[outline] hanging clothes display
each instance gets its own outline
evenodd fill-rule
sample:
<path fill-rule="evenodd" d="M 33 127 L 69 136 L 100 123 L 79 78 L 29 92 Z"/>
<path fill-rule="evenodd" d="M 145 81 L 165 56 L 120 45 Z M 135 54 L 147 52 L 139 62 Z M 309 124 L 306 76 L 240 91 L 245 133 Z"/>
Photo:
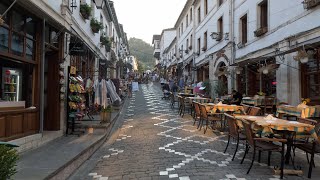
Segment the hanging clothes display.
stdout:
<path fill-rule="evenodd" d="M 116 92 L 116 89 L 112 81 L 109 79 L 107 82 L 107 89 L 109 93 L 112 104 L 113 103 L 117 101 L 121 102 L 121 99 Z"/>
<path fill-rule="evenodd" d="M 100 84 L 98 80 L 97 80 L 95 81 L 94 82 L 94 89 L 95 93 L 94 104 L 99 105 L 101 105 L 101 101 L 100 96 L 101 98 L 100 93 L 101 95 L 100 90 Z"/>
<path fill-rule="evenodd" d="M 108 106 L 107 93 L 108 92 L 107 87 L 106 81 L 103 79 L 101 81 L 101 92 L 100 90 L 101 96 L 101 105 L 104 109 L 105 108 Z"/>

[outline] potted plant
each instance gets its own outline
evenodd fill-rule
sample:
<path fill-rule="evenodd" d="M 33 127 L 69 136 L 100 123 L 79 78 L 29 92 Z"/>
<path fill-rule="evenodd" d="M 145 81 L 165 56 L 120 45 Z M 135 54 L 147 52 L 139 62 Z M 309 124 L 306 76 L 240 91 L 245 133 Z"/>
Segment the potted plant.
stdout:
<path fill-rule="evenodd" d="M 106 123 L 106 122 L 110 122 L 111 120 L 111 116 L 112 110 L 113 110 L 111 105 L 109 105 L 105 108 L 102 108 L 101 111 L 100 115 L 101 119 L 101 122 Z"/>
<path fill-rule="evenodd" d="M 215 92 L 218 96 L 219 97 L 223 96 L 227 91 L 227 87 L 223 81 L 222 80 L 218 80 L 214 87 L 214 90 Z"/>
<path fill-rule="evenodd" d="M 90 23 L 92 31 L 95 33 L 98 33 L 100 29 L 101 31 L 103 28 L 103 24 L 94 18 L 92 18 Z"/>
<path fill-rule="evenodd" d="M 17 172 L 16 169 L 16 163 L 19 158 L 18 155 L 17 151 L 11 147 L 5 146 L 7 145 L 1 145 L 0 143 L 0 179 L 9 179 Z"/>
<path fill-rule="evenodd" d="M 81 4 L 80 7 L 80 12 L 83 18 L 85 19 L 89 19 L 89 18 L 91 14 L 91 7 L 87 4 Z"/>
<path fill-rule="evenodd" d="M 206 88 L 204 89 L 206 93 L 207 96 L 209 96 L 211 91 L 211 86 L 209 80 L 207 80 L 203 82 L 202 86 Z"/>
<path fill-rule="evenodd" d="M 111 45 L 111 41 L 110 40 L 107 36 L 101 35 L 100 37 L 100 41 L 102 45 L 104 45 L 107 52 L 110 52 Z"/>

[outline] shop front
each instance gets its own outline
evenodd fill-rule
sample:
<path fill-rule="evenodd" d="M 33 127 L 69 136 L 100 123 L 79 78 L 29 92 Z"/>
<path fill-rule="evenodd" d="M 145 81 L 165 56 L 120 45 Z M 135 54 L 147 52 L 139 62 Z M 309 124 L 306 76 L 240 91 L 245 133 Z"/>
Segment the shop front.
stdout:
<path fill-rule="evenodd" d="M 320 103 L 320 47 L 308 51 L 310 55 L 308 62 L 304 63 L 301 63 L 301 97 L 304 98 L 309 98 L 311 102 L 307 104 L 312 105 L 319 105 Z"/>
<path fill-rule="evenodd" d="M 40 51 L 41 30 L 41 21 L 32 15 L 20 10 L 17 8 L 12 8 L 4 17 L 4 24 L 0 26 L 0 82 L 1 86 L 0 93 L 0 141 L 7 141 L 34 134 L 39 132 L 39 78 L 40 68 L 39 64 L 41 58 Z M 0 12 L 4 12 L 8 7 L 10 5 L 0 1 Z"/>
<path fill-rule="evenodd" d="M 248 96 L 254 96 L 258 94 L 268 96 L 276 96 L 277 84 L 277 75 L 276 71 L 279 66 L 276 62 L 275 58 L 271 58 L 267 60 L 251 60 L 245 61 L 238 63 L 236 69 L 241 68 L 236 76 L 237 88 L 239 92 Z"/>

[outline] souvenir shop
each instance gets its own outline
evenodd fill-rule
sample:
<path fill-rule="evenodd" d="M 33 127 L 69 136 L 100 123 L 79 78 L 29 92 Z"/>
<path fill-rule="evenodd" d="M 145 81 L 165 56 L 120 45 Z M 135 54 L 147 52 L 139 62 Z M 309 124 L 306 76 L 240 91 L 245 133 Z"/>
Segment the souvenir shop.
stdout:
<path fill-rule="evenodd" d="M 60 102 L 56 100 L 59 99 L 59 65 L 63 52 L 63 41 L 64 34 L 51 26 L 47 23 L 43 26 L 44 21 L 39 17 L 29 12 L 16 3 L 3 18 L 5 23 L 0 26 L 1 41 L 0 42 L 0 107 L 0 141 L 8 141 L 20 138 L 47 130 L 60 130 Z M 44 102 L 43 106 L 44 116 L 42 123 L 40 120 L 41 69 L 43 65 L 44 71 Z M 0 1 L 0 12 L 4 12 L 10 5 L 10 2 Z M 42 56 L 42 39 L 45 39 L 45 56 Z M 43 38 L 43 30 L 45 34 Z"/>
<path fill-rule="evenodd" d="M 105 79 L 106 74 L 105 70 L 107 65 L 105 60 L 99 60 L 99 71 L 95 71 L 95 67 L 96 55 L 79 38 L 72 37 L 69 47 L 70 61 L 70 66 L 68 67 L 67 92 L 66 96 L 67 100 L 67 123 L 66 134 L 82 133 L 83 132 L 74 130 L 75 123 L 80 123 L 84 121 L 100 121 L 100 118 L 95 118 L 102 110 L 107 108 L 108 106 L 116 101 L 122 101 L 116 92 L 116 88 L 111 80 Z"/>

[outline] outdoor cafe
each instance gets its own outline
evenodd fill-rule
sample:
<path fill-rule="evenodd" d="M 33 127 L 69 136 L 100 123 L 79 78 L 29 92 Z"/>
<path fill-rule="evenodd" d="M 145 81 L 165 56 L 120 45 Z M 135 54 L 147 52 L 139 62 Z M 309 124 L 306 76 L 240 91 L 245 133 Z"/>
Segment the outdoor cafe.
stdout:
<path fill-rule="evenodd" d="M 193 119 L 193 124 L 197 129 L 205 134 L 208 130 L 227 134 L 228 140 L 224 153 L 231 146 L 236 146 L 234 152 L 232 160 L 234 160 L 241 142 L 245 144 L 245 148 L 241 162 L 242 165 L 247 154 L 251 153 L 250 166 L 246 173 L 250 173 L 254 167 L 255 161 L 260 161 L 263 152 L 267 152 L 268 157 L 268 166 L 270 166 L 272 155 L 278 153 L 281 158 L 277 159 L 279 164 L 273 164 L 274 168 L 274 174 L 283 177 L 290 174 L 298 175 L 302 175 L 303 171 L 299 167 L 308 166 L 307 176 L 311 178 L 313 169 L 315 166 L 314 160 L 315 154 L 320 153 L 319 137 L 320 125 L 317 120 L 320 116 L 320 106 L 307 106 L 308 100 L 306 99 L 297 106 L 293 106 L 286 103 L 278 102 L 275 97 L 268 96 L 244 97 L 240 105 L 236 105 L 231 103 L 225 103 L 216 99 L 198 96 L 197 90 L 191 91 L 185 90 L 179 93 L 171 94 L 170 99 L 170 105 L 172 109 L 176 108 L 181 116 L 191 115 Z M 297 162 L 295 158 L 296 151 L 300 151 L 306 154 L 306 160 Z M 231 139 L 236 140 L 236 145 L 230 143 Z"/>

